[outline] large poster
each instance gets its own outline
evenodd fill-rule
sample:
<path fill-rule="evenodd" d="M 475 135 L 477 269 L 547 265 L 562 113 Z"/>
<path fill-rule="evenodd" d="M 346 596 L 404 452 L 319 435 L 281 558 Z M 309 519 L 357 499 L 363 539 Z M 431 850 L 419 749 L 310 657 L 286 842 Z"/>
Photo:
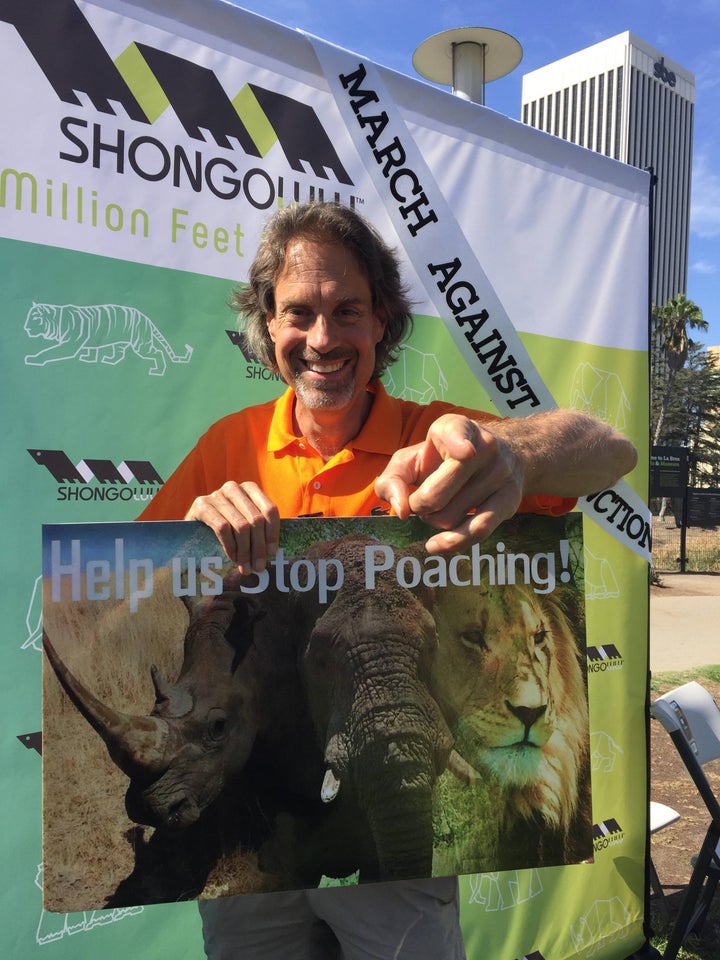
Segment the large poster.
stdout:
<path fill-rule="evenodd" d="M 417 150 L 432 180 L 392 179 L 410 224 L 419 225 L 438 189 L 455 220 L 463 246 L 437 244 L 435 287 L 429 290 L 381 191 L 358 136 L 378 130 L 377 151 L 390 149 L 378 126 L 352 129 L 322 59 L 322 44 L 216 0 L 181 5 L 165 0 L 1 0 L 0 67 L 5 94 L 0 105 L 0 266 L 3 289 L 3 354 L 0 393 L 7 416 L 0 449 L 9 480 L 2 505 L 6 618 L 3 766 L 8 785 L 0 801 L 4 821 L 3 856 L 15 869 L 0 898 L 0 913 L 11 957 L 109 957 L 202 957 L 197 911 L 191 903 L 55 913 L 42 909 L 41 792 L 41 525 L 131 521 L 211 421 L 233 410 L 277 396 L 283 385 L 254 359 L 228 302 L 234 285 L 245 279 L 264 221 L 277 206 L 311 198 L 339 199 L 360 209 L 399 250 L 416 312 L 413 336 L 384 378 L 391 394 L 423 401 L 439 398 L 492 411 L 493 399 L 458 345 L 458 330 L 496 376 L 519 365 L 508 331 L 493 321 L 507 317 L 546 392 L 557 403 L 597 414 L 628 434 L 642 457 L 627 485 L 641 501 L 647 478 L 647 295 L 648 175 L 356 58 L 403 124 L 403 148 Z M 469 872 L 461 880 L 463 928 L 469 957 L 622 958 L 644 942 L 645 796 L 646 561 L 632 547 L 647 548 L 642 516 L 628 492 L 602 491 L 593 502 L 604 528 L 586 511 L 583 530 L 594 863 Z M 483 308 L 477 279 L 453 266 L 467 243 L 495 297 L 492 329 L 478 329 Z"/>
<path fill-rule="evenodd" d="M 199 524 L 169 523 L 50 525 L 43 528 L 43 641 L 48 660 L 43 697 L 43 847 L 45 908 L 61 912 L 300 888 L 581 863 L 593 858 L 581 523 L 575 515 L 559 519 L 528 517 L 508 522 L 483 544 L 449 557 L 427 554 L 423 545 L 433 530 L 419 521 L 324 519 L 284 521 L 279 551 L 263 575 L 241 575 L 222 553 L 211 531 Z"/>

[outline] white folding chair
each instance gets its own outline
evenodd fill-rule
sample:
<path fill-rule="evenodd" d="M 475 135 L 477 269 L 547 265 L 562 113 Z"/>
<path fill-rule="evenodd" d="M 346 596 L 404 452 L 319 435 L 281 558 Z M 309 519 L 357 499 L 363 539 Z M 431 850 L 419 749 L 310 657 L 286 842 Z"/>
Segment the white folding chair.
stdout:
<path fill-rule="evenodd" d="M 664 953 L 664 960 L 675 960 L 680 947 L 689 932 L 701 928 L 720 879 L 720 861 L 718 854 L 720 839 L 720 804 L 702 768 L 709 761 L 720 758 L 720 710 L 708 691 L 697 682 L 693 681 L 660 696 L 651 707 L 651 714 L 667 730 L 708 810 L 710 821 L 700 852 L 693 859 L 693 869 L 683 902 Z"/>
<path fill-rule="evenodd" d="M 649 818 L 649 827 L 651 835 L 655 834 L 680 819 L 680 813 L 668 806 L 662 803 L 654 801 L 650 801 Z M 651 857 L 650 862 L 650 886 L 655 895 L 664 902 L 664 892 Z"/>

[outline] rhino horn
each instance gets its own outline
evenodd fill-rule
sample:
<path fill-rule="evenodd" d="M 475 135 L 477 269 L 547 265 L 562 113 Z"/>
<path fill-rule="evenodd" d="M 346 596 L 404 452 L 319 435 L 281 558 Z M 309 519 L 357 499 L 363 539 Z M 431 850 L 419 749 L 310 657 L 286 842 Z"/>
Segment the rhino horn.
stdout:
<path fill-rule="evenodd" d="M 43 645 L 48 659 L 61 685 L 77 709 L 102 738 L 112 759 L 123 772 L 131 778 L 155 778 L 167 768 L 166 754 L 170 731 L 167 721 L 153 716 L 137 717 L 121 713 L 105 705 L 86 688 L 72 673 L 56 651 L 46 632 L 43 629 Z"/>

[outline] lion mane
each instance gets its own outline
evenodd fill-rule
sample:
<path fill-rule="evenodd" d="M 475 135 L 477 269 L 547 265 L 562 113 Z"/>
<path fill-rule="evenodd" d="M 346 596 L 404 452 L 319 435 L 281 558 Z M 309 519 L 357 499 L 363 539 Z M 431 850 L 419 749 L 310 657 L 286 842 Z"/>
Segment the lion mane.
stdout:
<path fill-rule="evenodd" d="M 486 591 L 452 588 L 439 593 L 434 613 L 438 636 L 437 660 L 434 671 L 435 695 L 455 737 L 452 771 L 468 782 L 494 781 L 500 800 L 497 806 L 501 830 L 508 836 L 531 826 L 533 836 L 554 837 L 563 849 L 562 861 L 573 862 L 571 834 L 585 830 L 580 859 L 590 853 L 589 764 L 588 704 L 586 682 L 573 629 L 559 602 L 548 596 L 537 596 L 528 586 L 498 586 Z"/>

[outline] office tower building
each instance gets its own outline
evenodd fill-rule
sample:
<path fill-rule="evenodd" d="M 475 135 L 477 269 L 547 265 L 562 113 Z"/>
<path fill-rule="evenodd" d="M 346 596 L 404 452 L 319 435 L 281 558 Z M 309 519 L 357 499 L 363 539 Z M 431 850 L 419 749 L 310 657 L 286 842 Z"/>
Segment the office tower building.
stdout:
<path fill-rule="evenodd" d="M 695 76 L 628 31 L 524 75 L 522 87 L 522 122 L 639 168 L 651 168 L 656 178 L 653 201 L 653 266 L 651 282 L 651 301 L 663 306 L 670 298 L 686 292 L 687 282 Z"/>

